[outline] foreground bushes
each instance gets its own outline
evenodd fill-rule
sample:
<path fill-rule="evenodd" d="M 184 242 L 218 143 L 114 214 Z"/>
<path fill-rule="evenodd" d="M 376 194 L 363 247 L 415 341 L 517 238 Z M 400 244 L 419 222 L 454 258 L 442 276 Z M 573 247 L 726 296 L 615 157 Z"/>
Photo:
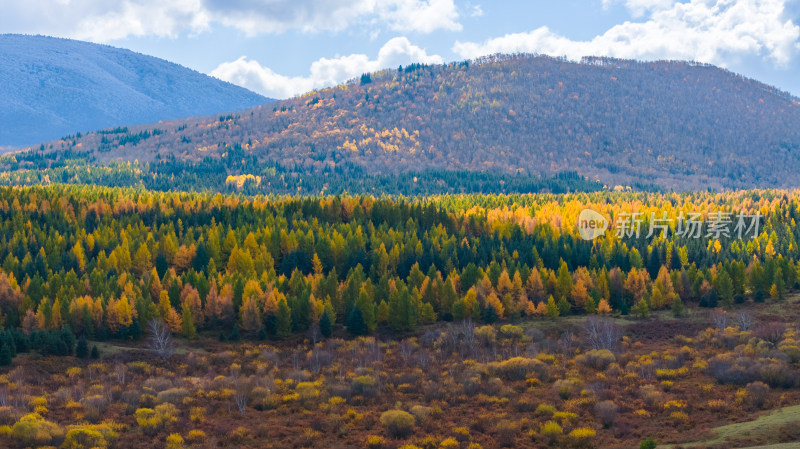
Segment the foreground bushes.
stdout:
<path fill-rule="evenodd" d="M 389 434 L 394 437 L 401 438 L 406 436 L 411 433 L 415 422 L 414 416 L 407 412 L 400 410 L 389 410 L 381 414 L 380 421 Z"/>

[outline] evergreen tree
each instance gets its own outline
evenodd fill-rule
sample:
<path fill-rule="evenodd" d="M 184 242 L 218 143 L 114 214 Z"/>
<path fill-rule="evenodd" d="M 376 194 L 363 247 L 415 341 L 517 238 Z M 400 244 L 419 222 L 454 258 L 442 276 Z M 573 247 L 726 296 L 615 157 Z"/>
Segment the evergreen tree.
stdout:
<path fill-rule="evenodd" d="M 367 327 L 368 334 L 372 332 L 377 328 L 377 320 L 375 312 L 375 304 L 364 287 L 362 287 L 359 293 L 358 299 L 356 301 L 355 305 L 360 310 L 364 323 Z"/>
<path fill-rule="evenodd" d="M 137 341 L 141 339 L 142 335 L 142 331 L 139 320 L 139 319 L 135 317 L 132 319 L 132 323 L 129 327 L 128 331 L 129 335 L 132 340 Z"/>
<path fill-rule="evenodd" d="M 562 298 L 566 300 L 570 295 L 573 285 L 572 277 L 570 274 L 567 264 L 562 260 L 557 273 L 556 286 L 556 296 L 560 302 Z"/>
<path fill-rule="evenodd" d="M 716 287 L 719 297 L 723 302 L 723 303 L 726 308 L 730 308 L 733 306 L 734 292 L 733 282 L 725 269 L 720 269 L 716 279 Z"/>
<path fill-rule="evenodd" d="M 6 366 L 11 365 L 13 357 L 9 345 L 4 343 L 0 345 L 0 366 Z"/>
<path fill-rule="evenodd" d="M 546 316 L 550 318 L 557 318 L 560 314 L 560 310 L 554 299 L 551 294 L 548 299 L 546 306 Z"/>
<path fill-rule="evenodd" d="M 416 324 L 416 312 L 412 303 L 411 294 L 406 286 L 403 286 L 390 296 L 389 309 L 389 314 L 388 323 L 391 329 L 397 331 L 410 331 Z"/>
<path fill-rule="evenodd" d="M 76 348 L 76 357 L 81 358 L 85 358 L 89 356 L 89 350 L 88 343 L 85 337 L 81 336 L 78 340 Z"/>
<path fill-rule="evenodd" d="M 483 321 L 488 324 L 493 324 L 498 320 L 498 316 L 497 312 L 494 307 L 490 304 L 484 309 L 483 314 Z"/>
<path fill-rule="evenodd" d="M 190 307 L 184 307 L 183 310 L 181 320 L 182 320 L 181 327 L 182 334 L 188 339 L 194 339 L 196 336 L 196 327 L 195 327 Z"/>
<path fill-rule="evenodd" d="M 631 312 L 640 317 L 643 318 L 648 316 L 650 312 L 649 306 L 648 305 L 644 298 L 642 298 L 635 304 L 633 308 L 631 308 Z"/>
<path fill-rule="evenodd" d="M 678 318 L 682 317 L 685 313 L 685 308 L 679 295 L 675 295 L 673 299 L 672 306 L 672 313 L 674 317 Z"/>
<path fill-rule="evenodd" d="M 364 335 L 368 333 L 368 328 L 363 318 L 361 311 L 357 305 L 352 308 L 351 312 L 348 317 L 346 324 L 348 330 L 351 334 L 356 335 Z"/>
<path fill-rule="evenodd" d="M 327 310 L 324 310 L 320 318 L 319 324 L 320 332 L 325 338 L 329 338 L 332 334 L 332 322 Z"/>
<path fill-rule="evenodd" d="M 278 311 L 276 317 L 276 336 L 281 339 L 289 337 L 292 331 L 292 315 L 286 300 L 282 298 L 278 304 Z"/>
<path fill-rule="evenodd" d="M 234 326 L 230 335 L 229 338 L 230 341 L 237 342 L 241 339 L 239 328 L 237 324 L 234 324 Z"/>
<path fill-rule="evenodd" d="M 96 345 L 93 345 L 92 347 L 91 354 L 92 355 L 90 355 L 92 359 L 98 359 L 99 357 L 99 351 Z"/>
<path fill-rule="evenodd" d="M 558 305 L 559 312 L 560 316 L 565 316 L 569 315 L 571 310 L 571 306 L 569 302 L 567 301 L 566 297 L 561 297 L 558 301 L 557 305 Z"/>

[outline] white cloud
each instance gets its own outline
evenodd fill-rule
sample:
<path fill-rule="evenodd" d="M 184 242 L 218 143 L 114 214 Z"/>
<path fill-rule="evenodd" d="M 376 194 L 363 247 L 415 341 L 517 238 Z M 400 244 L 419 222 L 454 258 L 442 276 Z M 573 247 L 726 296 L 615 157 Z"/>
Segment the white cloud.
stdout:
<path fill-rule="evenodd" d="M 653 11 L 669 9 L 676 3 L 676 0 L 624 0 L 624 4 L 630 11 L 633 17 L 642 17 L 647 13 Z M 623 0 L 602 0 L 603 7 L 608 8 L 615 3 L 623 3 Z"/>
<path fill-rule="evenodd" d="M 228 26 L 236 28 L 250 35 L 270 33 L 279 33 L 292 29 L 298 29 L 307 32 L 330 31 L 339 31 L 358 24 L 386 25 L 392 30 L 406 32 L 410 31 L 428 33 L 439 29 L 460 30 L 459 15 L 453 0 L 276 0 L 272 1 L 256 0 L 205 0 L 207 7 L 220 22 Z"/>
<path fill-rule="evenodd" d="M 373 28 L 385 27 L 395 31 L 428 33 L 438 30 L 460 30 L 459 15 L 454 0 L 169 0 L 126 0 L 118 1 L 96 0 L 26 0 L 4 2 L 0 22 L 0 31 L 17 33 L 53 35 L 100 42 L 109 42 L 133 36 L 161 36 L 176 37 L 184 33 L 196 33 L 208 30 L 214 23 L 236 29 L 248 35 L 275 34 L 293 30 L 308 32 L 330 31 L 335 32 L 358 26 Z"/>
<path fill-rule="evenodd" d="M 111 2 L 100 0 L 31 0 L 27 1 L 7 2 L 3 6 L 3 13 L 0 17 L 0 27 L 3 31 L 28 34 L 42 34 L 73 38 L 98 42 L 107 42 L 132 36 L 146 36 L 175 37 L 184 32 L 196 33 L 208 29 L 211 20 L 202 4 L 202 0 L 174 0 L 167 2 L 160 0 L 128 0 L 117 2 Z"/>
<path fill-rule="evenodd" d="M 627 0 L 626 5 L 632 12 L 646 14 L 646 20 L 639 22 L 627 22 L 617 25 L 588 41 L 575 41 L 542 27 L 527 33 L 510 34 L 480 43 L 457 41 L 452 50 L 462 57 L 469 58 L 495 53 L 527 52 L 566 56 L 575 60 L 588 55 L 640 59 L 679 59 L 700 61 L 725 66 L 730 56 L 759 56 L 767 58 L 779 65 L 787 65 L 797 52 L 800 27 L 784 17 L 785 0 L 692 0 L 686 3 L 666 2 L 655 0 Z"/>
<path fill-rule="evenodd" d="M 397 37 L 386 42 L 379 51 L 376 59 L 371 59 L 365 54 L 354 54 L 331 59 L 323 58 L 311 63 L 309 75 L 304 77 L 290 77 L 276 73 L 269 68 L 261 66 L 259 62 L 242 57 L 234 61 L 222 63 L 211 72 L 212 76 L 247 88 L 272 98 L 288 98 L 318 88 L 335 85 L 363 74 L 387 68 L 392 68 L 414 62 L 431 63 L 443 63 L 440 55 L 428 55 L 425 50 L 412 44 L 404 37 Z"/>

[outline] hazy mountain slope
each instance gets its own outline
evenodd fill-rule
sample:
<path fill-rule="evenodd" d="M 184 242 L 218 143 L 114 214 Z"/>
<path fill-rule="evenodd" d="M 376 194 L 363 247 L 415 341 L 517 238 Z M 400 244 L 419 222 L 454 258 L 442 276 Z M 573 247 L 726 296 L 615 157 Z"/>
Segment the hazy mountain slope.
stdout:
<path fill-rule="evenodd" d="M 146 123 L 160 120 L 245 109 L 269 101 L 258 94 L 161 59 L 107 46 L 78 41 L 38 36 L 0 35 L 0 124 L 0 146 L 29 145 L 71 134 L 113 126 Z"/>
<path fill-rule="evenodd" d="M 382 174 L 426 170 L 476 170 L 545 175 L 571 170 L 609 185 L 655 184 L 674 189 L 800 186 L 800 105 L 794 97 L 763 84 L 712 66 L 675 62 L 644 63 L 609 59 L 588 59 L 578 64 L 554 58 L 519 55 L 490 57 L 476 61 L 436 66 L 414 66 L 383 71 L 350 83 L 224 117 L 189 119 L 136 128 L 115 134 L 93 134 L 52 144 L 47 150 L 88 152 L 92 161 L 132 160 L 153 161 L 173 156 L 179 161 L 201 161 L 205 158 L 219 159 L 229 174 L 266 174 L 259 164 L 242 165 L 242 153 L 261 164 L 274 163 L 301 176 L 357 173 Z M 155 127 L 164 133 L 144 139 L 133 138 L 135 134 Z"/>

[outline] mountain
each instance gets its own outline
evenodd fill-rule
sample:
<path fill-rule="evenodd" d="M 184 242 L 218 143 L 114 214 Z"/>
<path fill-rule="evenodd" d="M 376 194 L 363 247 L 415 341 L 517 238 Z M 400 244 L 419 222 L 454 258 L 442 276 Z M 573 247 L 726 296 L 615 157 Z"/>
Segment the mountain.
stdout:
<path fill-rule="evenodd" d="M 114 126 L 155 122 L 160 120 L 245 109 L 269 101 L 258 94 L 164 60 L 113 47 L 72 40 L 47 37 L 0 34 L 0 123 L 0 146 L 16 146 L 31 145 L 81 131 L 88 131 Z"/>
<path fill-rule="evenodd" d="M 55 142 L 16 157 L 6 168 L 23 171 L 0 178 L 0 182 L 35 182 L 41 175 L 25 169 L 50 169 L 57 180 L 117 184 L 138 182 L 152 188 L 191 188 L 220 190 L 230 185 L 249 193 L 345 191 L 428 193 L 456 191 L 525 191 L 550 188 L 538 182 L 528 185 L 531 176 L 581 181 L 581 176 L 603 184 L 680 190 L 800 186 L 800 105 L 797 98 L 769 86 L 710 65 L 670 61 L 646 62 L 590 57 L 578 63 L 545 56 L 497 55 L 476 60 L 442 65 L 413 65 L 367 74 L 348 83 L 229 115 L 178 120 L 159 124 L 98 132 Z M 91 175 L 77 165 L 136 160 L 143 165 L 122 177 Z"/>

